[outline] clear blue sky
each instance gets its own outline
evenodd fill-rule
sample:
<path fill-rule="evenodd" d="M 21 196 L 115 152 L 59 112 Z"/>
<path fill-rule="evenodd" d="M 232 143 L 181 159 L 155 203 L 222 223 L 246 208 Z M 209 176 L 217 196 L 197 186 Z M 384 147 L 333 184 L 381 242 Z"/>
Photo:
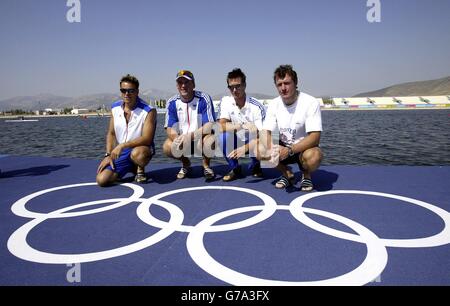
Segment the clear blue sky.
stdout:
<path fill-rule="evenodd" d="M 196 77 L 197 89 L 206 91 L 211 95 L 226 92 L 225 76 L 233 67 L 241 67 L 248 76 L 247 91 L 276 95 L 272 80 L 272 72 L 279 64 L 292 64 L 300 75 L 301 89 L 313 95 L 352 95 L 398 83 L 439 78 L 450 75 L 450 0 L 381 0 L 381 23 L 369 23 L 366 19 L 368 8 L 365 0 L 192 0 L 188 1 L 170 0 L 144 0 L 128 1 L 106 0 L 81 0 L 81 23 L 67 23 L 67 0 L 0 0 L 0 100 L 12 97 L 45 93 L 67 96 L 75 96 L 107 92 L 118 92 L 118 81 L 124 73 L 135 74 L 141 81 L 141 90 L 152 88 L 175 91 L 175 73 L 182 68 L 192 70 Z"/>

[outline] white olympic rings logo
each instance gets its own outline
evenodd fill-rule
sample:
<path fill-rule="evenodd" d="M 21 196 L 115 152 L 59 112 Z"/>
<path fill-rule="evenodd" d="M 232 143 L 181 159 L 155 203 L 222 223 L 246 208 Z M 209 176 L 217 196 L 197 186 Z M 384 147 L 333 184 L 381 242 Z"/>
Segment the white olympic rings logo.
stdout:
<path fill-rule="evenodd" d="M 450 244 L 450 213 L 434 205 L 414 199 L 386 193 L 352 190 L 340 190 L 307 194 L 299 196 L 288 205 L 278 205 L 273 198 L 261 192 L 249 189 L 231 186 L 210 186 L 186 188 L 164 192 L 146 199 L 142 198 L 144 191 L 142 187 L 128 183 L 120 185 L 133 189 L 133 194 L 128 198 L 120 198 L 94 201 L 74 205 L 43 214 L 31 211 L 26 208 L 26 204 L 34 198 L 57 190 L 96 185 L 96 183 L 87 183 L 57 187 L 33 193 L 15 202 L 10 209 L 18 216 L 32 219 L 14 232 L 10 237 L 7 244 L 9 251 L 17 257 L 28 261 L 47 264 L 66 264 L 90 262 L 102 260 L 132 253 L 151 246 L 163 240 L 175 232 L 187 232 L 187 249 L 191 257 L 198 266 L 211 275 L 229 284 L 245 286 L 312 285 L 364 285 L 378 277 L 385 268 L 388 260 L 387 247 L 401 247 L 406 248 L 433 247 Z M 315 230 L 331 236 L 364 244 L 368 247 L 365 260 L 356 269 L 338 277 L 315 281 L 299 282 L 264 279 L 250 276 L 233 270 L 216 261 L 206 250 L 203 240 L 205 233 L 214 232 L 230 231 L 252 226 L 269 218 L 278 210 L 289 211 L 295 219 Z M 105 251 L 80 254 L 57 254 L 36 250 L 28 244 L 27 237 L 31 230 L 39 224 L 49 219 L 77 217 L 111 210 L 134 202 L 141 202 L 136 211 L 141 221 L 160 230 L 151 236 L 132 244 Z M 429 210 L 440 217 L 444 222 L 444 229 L 436 235 L 424 238 L 412 239 L 382 239 L 361 224 L 337 214 L 311 208 L 303 207 L 304 203 L 313 198 L 335 194 L 357 194 L 390 198 L 413 204 Z M 231 190 L 251 194 L 261 199 L 265 205 L 249 206 L 227 210 L 210 216 L 193 226 L 183 225 L 184 213 L 179 207 L 162 199 L 173 194 L 201 190 Z M 356 234 L 340 231 L 323 225 L 309 218 L 307 214 L 318 215 L 341 223 L 352 229 Z M 254 211 L 260 211 L 256 215 L 244 220 L 228 224 L 214 225 L 219 221 L 231 216 Z M 150 212 L 150 205 L 158 205 L 169 212 L 170 218 L 168 222 L 157 219 Z M 87 210 L 72 212 L 73 210 L 106 203 L 115 203 L 108 206 Z"/>

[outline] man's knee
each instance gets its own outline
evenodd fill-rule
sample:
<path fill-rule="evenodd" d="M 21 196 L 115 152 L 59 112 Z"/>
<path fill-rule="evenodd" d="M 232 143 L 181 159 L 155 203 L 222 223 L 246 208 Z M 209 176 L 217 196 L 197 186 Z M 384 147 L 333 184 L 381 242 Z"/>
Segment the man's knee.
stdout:
<path fill-rule="evenodd" d="M 170 139 L 166 139 L 166 140 L 163 145 L 163 152 L 166 156 L 171 157 L 173 156 L 172 151 L 172 143 L 173 143 Z"/>
<path fill-rule="evenodd" d="M 259 143 L 255 148 L 255 157 L 260 161 L 264 161 L 270 159 L 270 152 L 263 144 Z"/>
<path fill-rule="evenodd" d="M 149 147 L 140 146 L 133 149 L 131 153 L 131 159 L 135 162 L 139 164 L 141 164 L 148 163 L 152 157 L 151 150 Z"/>
<path fill-rule="evenodd" d="M 301 161 L 303 165 L 309 168 L 315 168 L 319 166 L 323 158 L 323 154 L 320 148 L 316 147 L 307 150 L 302 153 L 301 157 Z"/>
<path fill-rule="evenodd" d="M 105 170 L 97 174 L 96 181 L 98 186 L 101 187 L 106 187 L 110 185 L 114 182 L 114 175 L 111 171 L 107 170 Z"/>
<path fill-rule="evenodd" d="M 210 158 L 214 157 L 215 153 L 215 139 L 214 135 L 207 135 L 201 140 L 203 141 L 199 141 L 197 145 L 197 149 L 201 151 L 203 155 Z"/>

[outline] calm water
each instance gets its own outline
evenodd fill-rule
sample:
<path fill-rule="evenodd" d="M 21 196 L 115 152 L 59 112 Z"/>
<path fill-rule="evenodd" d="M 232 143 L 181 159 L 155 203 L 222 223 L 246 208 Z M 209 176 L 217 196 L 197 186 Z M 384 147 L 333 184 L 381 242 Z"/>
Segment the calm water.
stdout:
<path fill-rule="evenodd" d="M 392 111 L 323 111 L 322 115 L 324 131 L 322 135 L 321 146 L 325 153 L 324 165 L 338 164 L 357 165 L 377 164 L 388 165 L 450 165 L 450 110 L 396 110 Z M 57 157 L 71 157 L 87 159 L 100 159 L 105 151 L 105 137 L 109 119 L 100 117 L 84 119 L 77 117 L 65 118 L 40 118 L 38 122 L 30 122 L 10 123 L 0 118 L 0 154 L 13 155 Z M 163 128 L 164 115 L 158 115 L 158 123 L 156 139 L 157 154 L 152 162 L 172 163 L 176 161 L 163 157 L 161 147 L 165 137 L 165 132 Z M 214 163 L 223 163 L 223 160 L 215 159 Z"/>

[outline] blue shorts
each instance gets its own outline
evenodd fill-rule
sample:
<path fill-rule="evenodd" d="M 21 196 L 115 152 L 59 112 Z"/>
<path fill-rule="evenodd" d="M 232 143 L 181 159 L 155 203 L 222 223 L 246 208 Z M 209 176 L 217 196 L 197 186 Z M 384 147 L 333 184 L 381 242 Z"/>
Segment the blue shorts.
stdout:
<path fill-rule="evenodd" d="M 137 165 L 132 161 L 131 157 L 131 153 L 133 149 L 134 148 L 126 148 L 124 149 L 123 149 L 118 159 L 117 159 L 113 161 L 115 169 L 113 170 L 110 165 L 105 168 L 106 169 L 110 170 L 115 173 L 117 173 L 119 178 L 123 178 L 127 173 L 132 172 L 136 172 L 137 170 Z M 152 155 L 154 154 L 154 148 L 150 147 L 151 156 Z"/>

